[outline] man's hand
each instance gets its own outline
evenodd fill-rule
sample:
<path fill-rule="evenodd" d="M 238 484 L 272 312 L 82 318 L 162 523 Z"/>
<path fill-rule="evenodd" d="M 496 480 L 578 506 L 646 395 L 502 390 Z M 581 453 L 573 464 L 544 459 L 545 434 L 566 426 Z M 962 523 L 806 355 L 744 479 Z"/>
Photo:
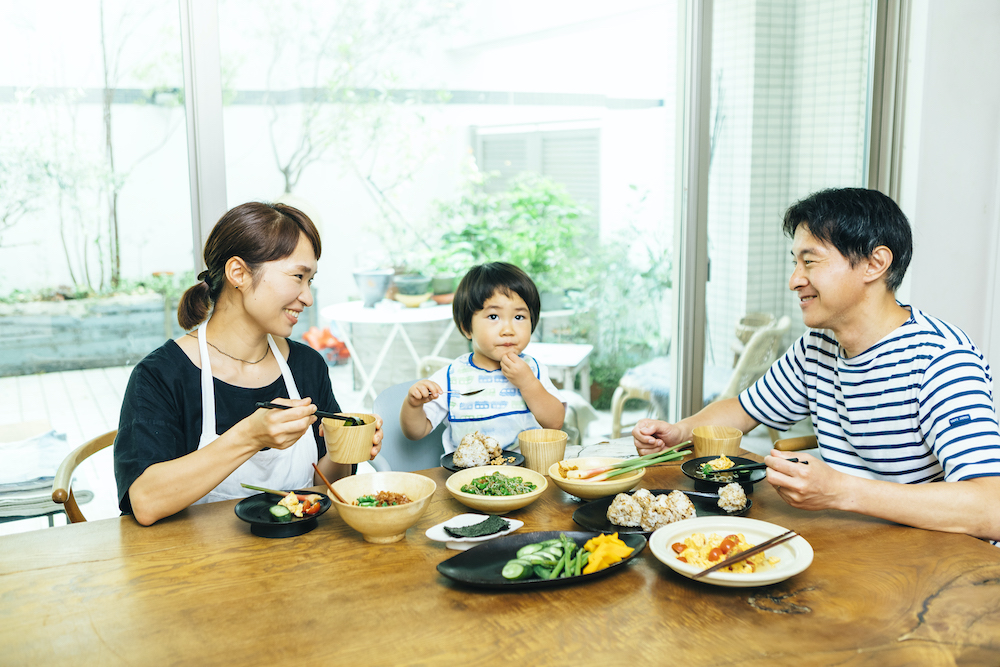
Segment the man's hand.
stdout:
<path fill-rule="evenodd" d="M 768 466 L 767 481 L 774 487 L 781 498 L 790 505 L 797 508 L 811 510 L 838 508 L 838 502 L 843 500 L 847 484 L 846 475 L 835 470 L 821 460 L 807 454 L 786 452 L 772 450 L 769 456 L 765 457 L 764 462 Z M 793 456 L 799 459 L 798 463 L 786 461 Z"/>
<path fill-rule="evenodd" d="M 684 441 L 682 430 L 677 425 L 658 420 L 642 419 L 637 423 L 632 432 L 636 449 L 640 455 L 645 455 L 658 452 L 668 447 L 676 445 Z"/>

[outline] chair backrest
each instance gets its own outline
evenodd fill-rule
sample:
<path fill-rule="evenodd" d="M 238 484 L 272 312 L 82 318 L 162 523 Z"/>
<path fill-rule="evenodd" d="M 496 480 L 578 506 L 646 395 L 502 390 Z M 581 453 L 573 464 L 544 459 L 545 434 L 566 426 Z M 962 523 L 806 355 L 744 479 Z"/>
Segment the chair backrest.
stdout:
<path fill-rule="evenodd" d="M 85 443 L 70 453 L 59 466 L 53 481 L 52 499 L 54 503 L 62 504 L 67 517 L 71 523 L 86 522 L 85 518 L 78 506 L 71 487 L 74 471 L 84 460 L 93 454 L 113 444 L 117 434 L 117 429 L 99 436 Z"/>
<path fill-rule="evenodd" d="M 743 348 L 730 378 L 729 384 L 726 389 L 717 396 L 716 401 L 734 397 L 752 384 L 766 372 L 782 352 L 782 340 L 791 325 L 789 316 L 783 316 L 779 321 L 756 331 Z"/>
<path fill-rule="evenodd" d="M 418 441 L 412 441 L 406 438 L 401 429 L 399 422 L 400 409 L 409 389 L 417 380 L 412 380 L 389 387 L 377 396 L 373 405 L 373 412 L 383 419 L 383 438 L 380 453 L 371 463 L 376 470 L 391 470 L 408 472 L 438 467 L 443 453 L 442 437 L 445 427 L 443 423 L 438 425 L 430 434 Z"/>
<path fill-rule="evenodd" d="M 428 378 L 436 371 L 452 363 L 453 359 L 435 356 L 423 356 L 418 363 L 418 371 L 421 378 Z"/>

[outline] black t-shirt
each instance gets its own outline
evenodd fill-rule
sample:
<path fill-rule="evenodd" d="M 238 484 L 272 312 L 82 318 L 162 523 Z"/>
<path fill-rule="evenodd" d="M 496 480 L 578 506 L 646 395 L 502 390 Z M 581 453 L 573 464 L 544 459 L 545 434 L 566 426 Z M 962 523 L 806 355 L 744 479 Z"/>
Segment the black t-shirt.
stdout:
<path fill-rule="evenodd" d="M 197 450 L 202 432 L 202 410 L 201 371 L 174 341 L 170 340 L 142 360 L 133 370 L 123 401 L 118 432 L 114 447 L 114 463 L 120 508 L 124 514 L 132 514 L 128 491 L 133 482 L 151 465 L 181 457 Z M 339 412 L 340 408 L 333 394 L 327 364 L 320 354 L 308 346 L 289 340 L 288 365 L 300 396 L 311 398 L 321 411 Z M 284 380 L 280 375 L 272 384 L 258 388 L 244 388 L 230 385 L 214 377 L 217 434 L 224 433 L 256 410 L 255 403 L 289 396 Z M 319 458 L 326 454 L 325 440 L 319 436 L 320 419 L 313 426 Z"/>

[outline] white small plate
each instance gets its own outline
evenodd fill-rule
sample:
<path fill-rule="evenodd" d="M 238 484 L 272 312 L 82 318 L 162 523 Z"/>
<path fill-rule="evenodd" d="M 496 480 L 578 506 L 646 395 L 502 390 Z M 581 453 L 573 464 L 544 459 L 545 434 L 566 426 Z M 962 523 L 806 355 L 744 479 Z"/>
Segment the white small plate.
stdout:
<path fill-rule="evenodd" d="M 451 528 L 465 527 L 487 520 L 488 515 L 468 513 L 455 516 L 446 521 L 429 528 L 425 533 L 428 538 L 435 541 L 444 542 L 448 548 L 462 551 L 470 549 L 480 543 L 514 532 L 524 525 L 522 521 L 509 518 L 504 518 L 510 525 L 508 529 L 489 535 L 479 537 L 459 538 L 452 536 L 444 530 L 445 525 Z"/>
<path fill-rule="evenodd" d="M 671 547 L 674 543 L 681 542 L 696 532 L 708 536 L 712 533 L 723 534 L 742 533 L 750 544 L 755 545 L 786 532 L 786 528 L 768 522 L 740 517 L 716 516 L 689 519 L 669 524 L 654 531 L 649 538 L 649 548 L 656 558 L 678 573 L 689 578 L 701 571 L 700 567 L 679 561 Z M 813 559 L 813 548 L 803 537 L 799 536 L 766 550 L 766 555 L 780 558 L 780 562 L 773 567 L 757 572 L 746 574 L 716 571 L 697 580 L 725 587 L 750 587 L 770 585 L 782 581 L 800 573 L 809 567 Z"/>

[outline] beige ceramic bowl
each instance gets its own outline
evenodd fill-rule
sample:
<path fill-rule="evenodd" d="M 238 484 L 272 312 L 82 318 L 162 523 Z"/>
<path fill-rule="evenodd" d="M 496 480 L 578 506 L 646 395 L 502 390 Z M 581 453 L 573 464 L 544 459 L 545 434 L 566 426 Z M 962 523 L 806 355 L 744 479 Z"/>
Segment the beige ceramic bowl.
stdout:
<path fill-rule="evenodd" d="M 605 481 L 596 481 L 569 479 L 561 476 L 559 472 L 559 462 L 555 462 L 549 469 L 549 477 L 554 484 L 564 491 L 581 499 L 592 500 L 628 491 L 635 487 L 644 476 L 646 469 L 642 469 L 614 477 Z M 585 457 L 563 461 L 565 464 L 583 469 L 608 466 L 620 462 L 625 459 L 605 457 Z"/>
<path fill-rule="evenodd" d="M 341 502 L 335 495 L 331 494 L 331 500 L 345 523 L 362 534 L 365 541 L 378 544 L 397 542 L 405 538 L 406 530 L 414 525 L 424 513 L 437 487 L 432 479 L 418 474 L 406 472 L 387 471 L 357 475 L 352 475 L 333 482 L 333 489 L 350 504 L 363 495 L 373 495 L 380 491 L 386 491 L 405 494 L 412 502 L 401 505 L 388 507 L 362 507 Z"/>
<path fill-rule="evenodd" d="M 491 514 L 499 514 L 522 508 L 535 501 L 547 489 L 547 482 L 545 476 L 524 467 L 490 465 L 465 469 L 451 475 L 446 482 L 446 488 L 457 501 L 473 509 Z M 461 491 L 461 487 L 478 477 L 491 475 L 495 472 L 510 477 L 521 477 L 524 481 L 536 484 L 536 489 L 529 493 L 512 496 L 485 496 L 466 493 Z"/>
<path fill-rule="evenodd" d="M 372 440 L 376 430 L 376 419 L 374 415 L 359 413 L 337 413 L 359 419 L 364 422 L 364 426 L 346 426 L 343 420 L 324 418 L 323 422 L 324 437 L 331 460 L 338 463 L 351 464 L 369 461 L 371 457 Z"/>
<path fill-rule="evenodd" d="M 419 295 L 407 295 L 396 293 L 395 300 L 404 304 L 404 306 L 412 308 L 418 307 L 433 296 L 431 292 Z"/>

